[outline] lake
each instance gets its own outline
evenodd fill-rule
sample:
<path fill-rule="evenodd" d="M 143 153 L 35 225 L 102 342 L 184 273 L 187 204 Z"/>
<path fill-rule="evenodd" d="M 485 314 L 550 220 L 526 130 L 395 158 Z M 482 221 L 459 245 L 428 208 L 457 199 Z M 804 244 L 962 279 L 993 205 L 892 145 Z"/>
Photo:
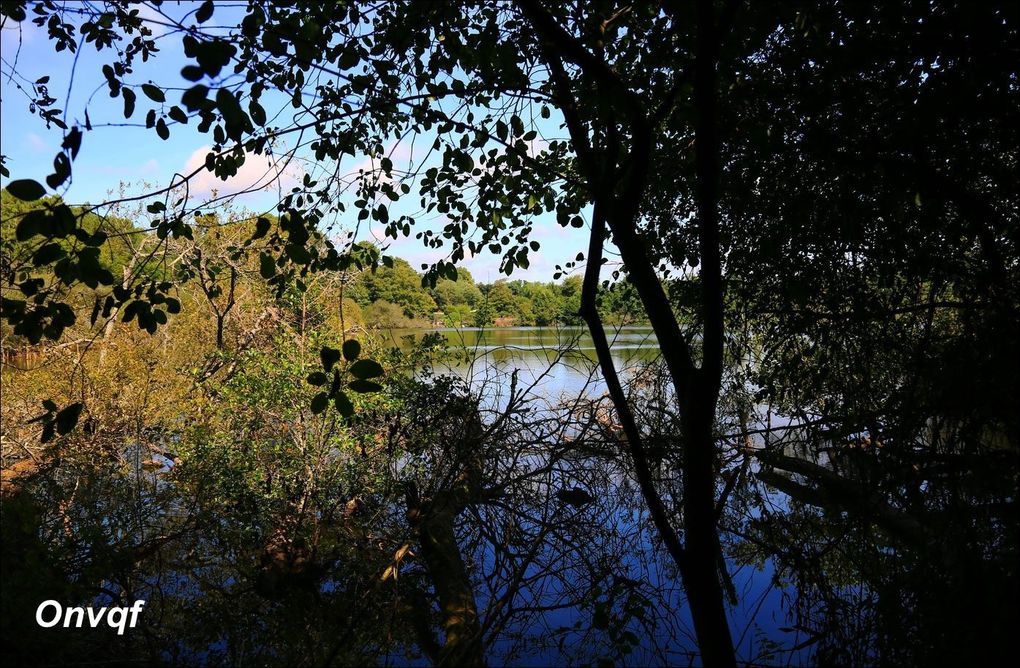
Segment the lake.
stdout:
<path fill-rule="evenodd" d="M 387 330 L 380 335 L 394 345 L 404 349 L 428 335 L 440 335 L 450 347 L 451 355 L 437 367 L 438 371 L 452 372 L 466 379 L 477 389 L 493 390 L 492 395 L 506 397 L 491 385 L 500 385 L 503 377 L 517 369 L 521 385 L 536 383 L 533 392 L 550 400 L 585 394 L 601 393 L 606 389 L 597 368 L 594 345 L 586 327 L 547 327 L 408 329 Z M 651 326 L 631 326 L 606 327 L 616 368 L 625 376 L 638 365 L 654 361 L 661 355 Z"/>
<path fill-rule="evenodd" d="M 465 379 L 480 396 L 483 409 L 497 411 L 504 407 L 508 398 L 507 379 L 516 370 L 520 387 L 528 387 L 536 402 L 551 405 L 581 396 L 596 397 L 605 393 L 605 385 L 597 365 L 593 342 L 586 327 L 516 327 L 496 328 L 392 329 L 381 335 L 393 345 L 405 350 L 431 334 L 443 337 L 452 354 L 434 367 L 437 373 L 452 373 Z M 807 659 L 808 649 L 789 650 L 804 640 L 788 618 L 787 606 L 796 596 L 795 588 L 774 585 L 774 569 L 771 560 L 756 566 L 741 565 L 727 557 L 727 566 L 735 588 L 740 594 L 738 604 L 730 609 L 731 628 L 739 656 L 746 660 L 758 658 L 762 642 L 772 643 L 790 652 L 783 657 L 794 665 Z M 663 598 L 679 619 L 659 630 L 659 638 L 644 637 L 629 660 L 639 664 L 684 663 L 696 646 L 693 641 L 693 628 L 680 587 L 671 563 L 663 555 L 656 532 L 645 526 L 635 533 L 635 522 L 645 522 L 640 511 L 624 520 L 620 531 L 643 536 L 620 566 L 637 578 L 647 578 L 653 589 L 668 592 Z M 613 360 L 624 380 L 662 355 L 651 326 L 606 327 Z M 563 658 L 559 651 L 535 649 L 518 653 L 515 665 L 547 665 Z M 546 625 L 560 628 L 591 621 L 579 610 L 562 610 L 547 614 Z M 778 507 L 785 507 L 786 499 L 776 492 L 772 501 Z M 774 425 L 786 422 L 773 415 Z"/>

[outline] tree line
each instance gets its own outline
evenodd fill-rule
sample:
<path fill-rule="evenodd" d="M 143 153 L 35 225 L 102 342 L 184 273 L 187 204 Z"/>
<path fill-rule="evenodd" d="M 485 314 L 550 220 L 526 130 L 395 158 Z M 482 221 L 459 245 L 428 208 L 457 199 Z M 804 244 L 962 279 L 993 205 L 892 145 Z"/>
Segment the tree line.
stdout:
<path fill-rule="evenodd" d="M 349 289 L 350 298 L 363 309 L 365 320 L 378 326 L 405 327 L 428 323 L 453 327 L 487 327 L 498 323 L 502 326 L 549 326 L 582 324 L 579 314 L 582 279 L 578 276 L 569 277 L 559 282 L 549 282 L 501 279 L 491 283 L 476 283 L 468 269 L 458 267 L 456 280 L 441 277 L 433 288 L 423 287 L 421 275 L 403 259 L 394 258 L 392 267 L 384 266 L 373 272 L 362 272 L 352 283 Z M 607 314 L 607 321 L 613 324 L 630 324 L 646 322 L 635 292 L 623 281 L 604 291 L 601 299 Z"/>

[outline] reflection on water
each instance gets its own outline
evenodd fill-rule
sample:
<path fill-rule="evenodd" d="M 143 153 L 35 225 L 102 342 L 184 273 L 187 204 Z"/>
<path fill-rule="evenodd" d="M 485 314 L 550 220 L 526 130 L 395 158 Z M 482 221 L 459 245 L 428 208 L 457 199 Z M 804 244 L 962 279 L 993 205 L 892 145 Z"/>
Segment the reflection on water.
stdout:
<path fill-rule="evenodd" d="M 567 399 L 581 394 L 594 395 L 603 393 L 605 388 L 597 368 L 595 351 L 588 330 L 582 327 L 513 327 L 515 328 L 403 329 L 386 330 L 381 336 L 393 345 L 405 349 L 428 336 L 440 336 L 450 352 L 434 363 L 437 372 L 454 374 L 463 378 L 490 403 L 498 405 L 507 399 L 506 386 L 510 374 L 516 370 L 521 384 L 543 398 L 551 400 Z M 648 326 L 622 326 L 606 328 L 614 363 L 625 378 L 641 366 L 653 362 L 661 356 L 653 330 Z"/>
<path fill-rule="evenodd" d="M 462 398 L 452 380 L 406 381 L 413 397 L 396 417 L 379 410 L 352 423 L 365 437 L 340 443 L 313 428 L 292 439 L 296 419 L 271 408 L 238 418 L 232 441 L 213 442 L 201 433 L 148 435 L 100 470 L 69 465 L 28 494 L 4 501 L 5 637 L 25 638 L 32 651 L 60 663 L 86 652 L 142 662 L 293 665 L 428 664 L 429 644 L 441 638 L 433 578 L 423 566 L 406 513 L 412 498 L 438 499 L 473 466 L 483 468 L 486 485 L 457 517 L 456 533 L 493 663 L 676 665 L 696 658 L 692 625 L 673 565 L 664 556 L 617 440 L 589 339 L 582 328 L 386 331 L 394 346 L 408 350 L 429 335 L 439 334 L 451 349 L 432 366 L 465 382 L 476 395 L 487 439 L 462 449 L 469 423 L 449 412 Z M 928 422 L 914 433 L 847 425 L 815 415 L 784 416 L 744 396 L 736 383 L 720 402 L 720 469 L 728 500 L 720 517 L 734 640 L 742 660 L 768 665 L 906 663 L 1002 656 L 1017 614 L 1016 455 L 1004 447 L 982 448 L 952 421 Z M 683 464 L 675 445 L 675 417 L 651 329 L 627 326 L 610 332 L 614 360 L 628 380 L 653 452 L 657 482 L 669 508 L 680 507 Z M 144 597 L 151 620 L 143 633 L 124 638 L 69 630 L 58 648 L 31 623 L 39 597 L 81 601 Z M 401 457 L 391 460 L 393 442 L 401 443 Z M 182 448 L 190 449 L 184 465 L 175 464 Z M 561 493 L 584 491 L 575 503 Z"/>
<path fill-rule="evenodd" d="M 536 359 L 547 360 L 558 351 L 570 350 L 571 354 L 594 359 L 594 347 L 587 329 L 580 327 L 515 327 L 511 328 L 471 328 L 422 330 L 418 329 L 400 329 L 386 330 L 383 336 L 396 345 L 407 346 L 409 341 L 421 340 L 425 335 L 436 334 L 441 335 L 452 349 L 467 351 L 477 357 L 484 356 L 496 361 L 504 361 L 510 359 L 527 361 L 527 356 L 520 353 L 532 353 Z M 657 341 L 651 328 L 646 326 L 607 327 L 607 334 L 617 363 L 627 365 L 637 360 L 649 361 L 658 355 Z"/>

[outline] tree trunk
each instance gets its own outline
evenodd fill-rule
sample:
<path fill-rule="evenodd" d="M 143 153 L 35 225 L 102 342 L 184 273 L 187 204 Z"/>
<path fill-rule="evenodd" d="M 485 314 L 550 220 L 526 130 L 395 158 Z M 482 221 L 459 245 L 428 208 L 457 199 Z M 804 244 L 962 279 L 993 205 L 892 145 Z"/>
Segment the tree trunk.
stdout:
<path fill-rule="evenodd" d="M 224 344 L 223 340 L 224 322 L 224 316 L 218 314 L 217 317 L 216 345 L 217 349 L 223 349 Z"/>
<path fill-rule="evenodd" d="M 734 666 L 735 658 L 718 571 L 719 544 L 716 526 L 713 424 L 722 375 L 723 311 L 718 204 L 719 144 L 715 124 L 715 98 L 718 39 L 711 0 L 697 1 L 697 48 L 694 84 L 696 116 L 696 169 L 698 214 L 697 227 L 701 257 L 702 309 L 705 324 L 701 365 L 698 369 L 638 230 L 654 142 L 655 123 L 649 119 L 642 100 L 604 60 L 562 28 L 538 0 L 518 0 L 518 4 L 539 35 L 558 101 L 589 188 L 595 212 L 581 314 L 587 322 L 611 396 L 627 435 L 638 481 L 654 521 L 681 574 L 688 598 L 703 659 L 708 666 Z M 685 545 L 681 545 L 651 478 L 639 431 L 618 380 L 595 304 L 604 224 L 608 224 L 625 266 L 649 318 L 676 391 L 681 414 L 685 462 L 684 481 Z M 614 109 L 589 120 L 596 130 L 590 132 L 581 115 L 561 60 L 576 64 L 614 103 Z M 626 160 L 620 161 L 617 111 L 621 113 L 630 136 Z M 602 151 L 592 144 L 601 136 L 606 141 Z"/>

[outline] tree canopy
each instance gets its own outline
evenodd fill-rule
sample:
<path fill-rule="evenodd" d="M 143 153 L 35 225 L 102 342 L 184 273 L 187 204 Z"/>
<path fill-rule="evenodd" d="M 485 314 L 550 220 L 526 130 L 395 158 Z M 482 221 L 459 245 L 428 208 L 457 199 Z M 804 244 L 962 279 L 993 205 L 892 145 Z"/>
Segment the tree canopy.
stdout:
<path fill-rule="evenodd" d="M 61 138 L 50 175 L 32 178 L 5 154 L 2 318 L 9 331 L 33 344 L 55 345 L 86 316 L 96 339 L 117 319 L 158 335 L 182 312 L 182 289 L 195 285 L 217 325 L 217 347 L 241 290 L 264 290 L 305 320 L 318 297 L 323 323 L 347 297 L 371 320 L 396 325 L 449 316 L 454 324 L 585 322 L 613 410 L 614 435 L 659 540 L 685 590 L 702 659 L 707 666 L 736 664 L 720 524 L 752 534 L 761 527 L 727 514 L 735 481 L 751 468 L 794 497 L 868 515 L 898 540 L 931 546 L 933 532 L 898 520 L 927 511 L 918 491 L 931 484 L 945 456 L 1009 452 L 1005 478 L 1016 474 L 1018 373 L 1003 361 L 1020 359 L 1020 245 L 1017 174 L 1020 91 L 1017 76 L 1018 10 L 1014 3 L 915 2 L 879 7 L 853 3 L 621 2 L 249 2 L 236 6 L 205 1 L 178 13 L 153 0 L 144 15 L 128 0 L 67 5 L 46 1 L 3 3 L 4 29 L 32 21 L 72 68 L 71 88 L 99 84 L 101 94 L 122 101 L 115 118 L 72 114 L 27 62 L 4 62 L 3 76 L 18 81 L 34 114 Z M 97 204 L 63 200 L 80 152 L 107 123 L 169 142 L 196 131 L 210 146 L 200 166 L 166 184 Z M 479 620 L 451 613 L 470 587 L 458 569 L 442 570 L 456 518 L 482 496 L 481 464 L 463 452 L 450 475 L 458 484 L 435 491 L 431 515 L 411 487 L 405 501 L 422 549 L 445 614 L 446 643 L 437 661 L 481 662 Z M 891 479 L 804 464 L 772 450 L 740 468 L 724 458 L 725 435 L 738 428 L 751 443 L 747 415 L 776 409 L 845 442 L 882 444 L 883 471 L 925 471 L 923 481 Z M 361 394 L 375 396 L 382 367 L 347 340 L 320 341 L 311 408 L 353 418 Z M 278 186 L 293 165 L 302 167 L 271 209 L 228 215 L 222 204 L 237 195 L 199 197 L 190 190 L 200 175 L 228 179 L 261 158 L 273 161 Z M 648 321 L 662 353 L 656 383 L 634 389 L 616 367 L 606 323 Z M 543 250 L 537 230 L 585 228 L 589 243 L 557 264 L 556 285 L 511 280 Z M 84 408 L 47 401 L 40 423 L 50 436 L 70 434 Z M 154 81 L 136 74 L 171 41 L 182 49 L 181 70 Z M 457 265 L 479 254 L 494 254 L 507 279 L 479 285 Z M 441 258 L 417 268 L 388 254 L 387 242 L 411 237 Z M 481 436 L 416 394 L 442 429 L 460 430 L 466 448 Z M 115 210 L 134 201 L 144 207 L 130 223 Z M 73 63 L 93 51 L 86 85 Z M 1003 636 L 992 633 L 985 650 L 1001 659 Z M 369 227 L 382 230 L 380 246 L 358 242 Z M 1015 568 L 1002 578 L 1015 589 Z"/>

